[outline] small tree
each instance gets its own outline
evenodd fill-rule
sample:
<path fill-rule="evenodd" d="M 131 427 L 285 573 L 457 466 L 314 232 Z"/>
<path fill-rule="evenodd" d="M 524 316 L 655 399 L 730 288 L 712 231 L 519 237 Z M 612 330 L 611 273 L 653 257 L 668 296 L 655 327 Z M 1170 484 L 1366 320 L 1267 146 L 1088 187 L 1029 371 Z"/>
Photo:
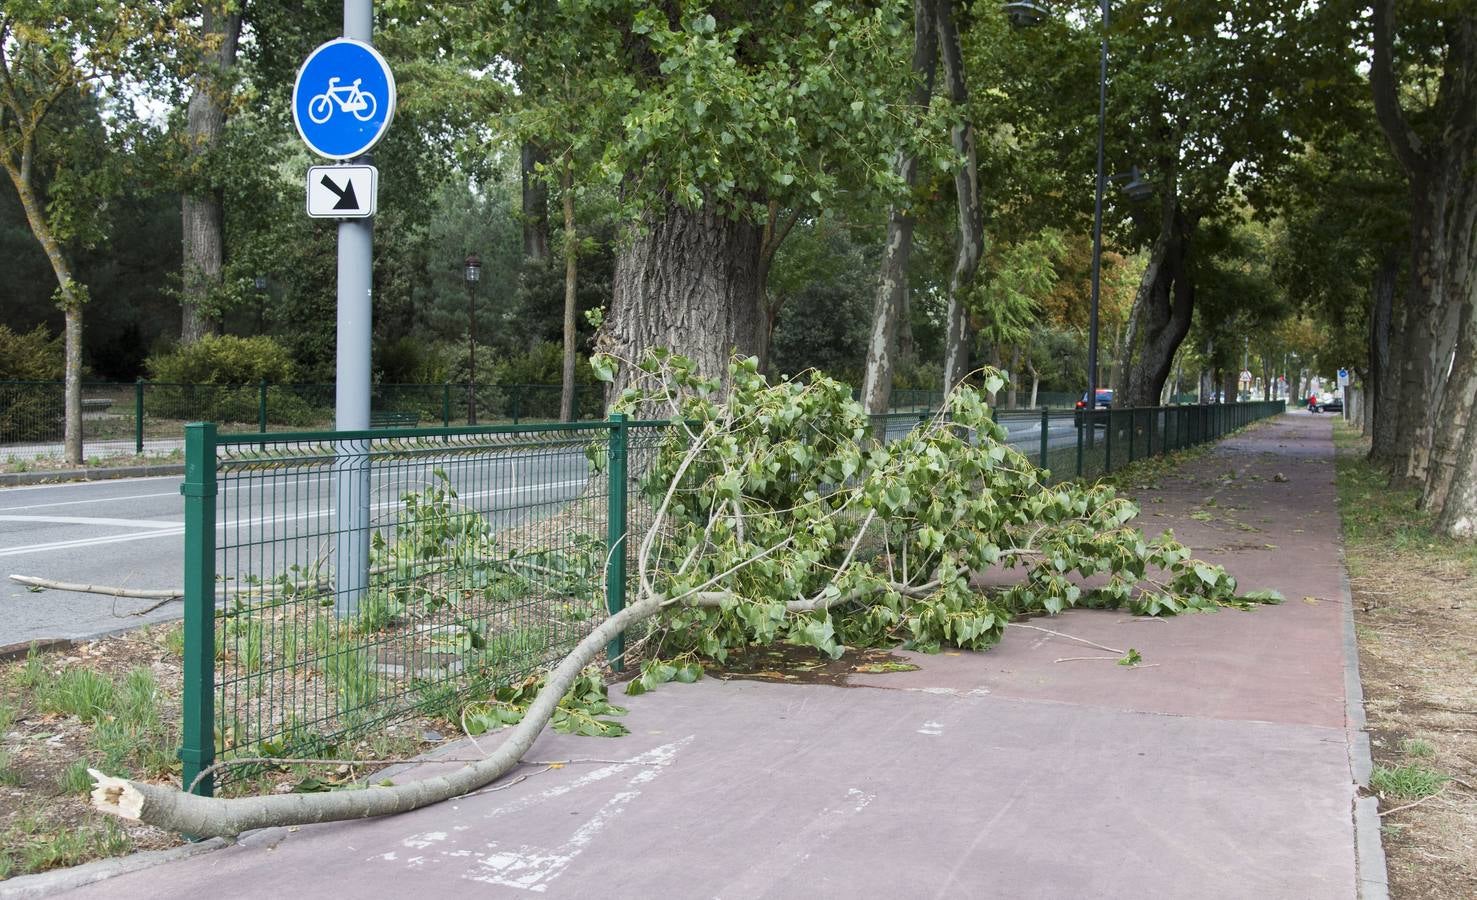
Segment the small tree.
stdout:
<path fill-rule="evenodd" d="M 64 314 L 65 376 L 65 456 L 69 463 L 82 463 L 81 407 L 82 313 L 88 298 L 86 287 L 76 280 L 67 244 L 90 245 L 101 240 L 99 214 L 118 185 L 117 171 L 108 164 L 108 147 L 95 116 L 75 114 L 96 104 L 96 92 L 103 86 L 148 81 L 149 53 L 168 24 L 159 5 L 136 0 L 112 5 L 71 0 L 42 0 L 23 4 L 7 3 L 0 11 L 0 161 L 18 195 L 30 230 L 45 254 L 58 284 L 54 298 Z M 122 108 L 112 123 L 115 136 L 128 117 Z"/>

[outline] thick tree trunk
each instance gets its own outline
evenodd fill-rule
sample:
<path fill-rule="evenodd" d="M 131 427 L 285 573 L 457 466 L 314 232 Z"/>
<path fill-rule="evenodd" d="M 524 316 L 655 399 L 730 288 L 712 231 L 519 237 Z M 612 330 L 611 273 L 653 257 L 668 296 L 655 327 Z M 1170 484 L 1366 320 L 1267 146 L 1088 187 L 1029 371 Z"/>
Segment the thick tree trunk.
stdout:
<path fill-rule="evenodd" d="M 525 141 L 522 145 L 520 158 L 523 253 L 526 258 L 544 263 L 549 257 L 548 190 L 547 184 L 537 172 L 537 166 L 547 164 L 547 155 L 543 148 L 533 141 Z"/>
<path fill-rule="evenodd" d="M 1455 480 L 1471 477 L 1471 471 L 1462 468 L 1471 440 L 1467 433 L 1477 421 L 1472 408 L 1477 401 L 1477 179 L 1469 175 L 1464 184 L 1458 186 L 1450 208 L 1448 263 L 1441 305 L 1457 309 L 1457 326 L 1454 330 L 1455 344 L 1450 363 L 1438 364 L 1437 377 L 1443 376 L 1438 408 L 1433 421 L 1432 449 L 1421 503 L 1442 521 Z M 1457 511 L 1452 521 L 1477 519 L 1477 507 Z"/>
<path fill-rule="evenodd" d="M 560 410 L 560 421 L 570 422 L 575 419 L 574 405 L 576 361 L 576 332 L 578 253 L 578 241 L 575 217 L 572 164 L 567 160 L 562 175 L 561 191 L 564 222 L 564 252 L 565 268 L 564 291 L 562 380 Z"/>
<path fill-rule="evenodd" d="M 1221 373 L 1220 384 L 1220 391 L 1223 403 L 1232 403 L 1238 401 L 1238 373 L 1233 369 L 1226 369 Z"/>
<path fill-rule="evenodd" d="M 1383 466 L 1392 465 L 1395 459 L 1396 427 L 1399 418 L 1397 409 L 1400 381 L 1398 369 L 1391 364 L 1391 338 L 1394 316 L 1394 302 L 1400 265 L 1399 258 L 1392 250 L 1385 255 L 1375 273 L 1371 290 L 1372 305 L 1369 350 L 1369 380 L 1365 401 L 1369 414 L 1371 445 L 1369 460 Z"/>
<path fill-rule="evenodd" d="M 235 62 L 242 23 L 241 13 L 226 13 L 220 4 L 207 2 L 202 11 L 202 32 L 207 38 L 221 41 L 196 80 L 187 108 L 186 150 L 192 186 L 185 189 L 181 200 L 183 265 L 181 342 L 188 344 L 219 331 L 213 303 L 222 283 L 224 259 L 223 216 L 223 193 L 212 176 L 216 167 L 208 157 L 219 145 L 225 124 L 225 98 L 230 88 L 228 75 Z"/>
<path fill-rule="evenodd" d="M 650 349 L 665 348 L 690 357 L 704 376 L 725 378 L 731 353 L 754 354 L 759 325 L 755 300 L 759 286 L 762 225 L 730 217 L 708 206 L 694 211 L 671 202 L 642 225 L 635 226 L 616 259 L 611 309 L 599 338 L 599 348 L 623 361 L 610 393 L 617 397 L 630 381 L 629 365 L 638 362 Z"/>
<path fill-rule="evenodd" d="M 1161 232 L 1152 249 L 1135 304 L 1139 309 L 1140 321 L 1136 327 L 1139 352 L 1127 369 L 1124 397 L 1117 404 L 1131 406 L 1154 406 L 1167 380 L 1177 351 L 1190 327 L 1194 303 L 1194 288 L 1189 269 L 1194 221 L 1182 211 L 1174 196 L 1166 198 Z"/>
<path fill-rule="evenodd" d="M 978 196 L 978 172 L 975 131 L 970 120 L 963 118 L 951 125 L 951 142 L 960 165 L 955 174 L 958 233 L 958 243 L 955 262 L 950 282 L 945 347 L 943 390 L 947 394 L 969 371 L 970 333 L 966 297 L 973 283 L 983 251 L 983 218 Z M 952 0 L 937 0 L 934 15 L 945 81 L 950 99 L 963 116 L 968 106 L 968 97 L 963 60 L 953 14 Z"/>
<path fill-rule="evenodd" d="M 911 192 L 917 181 L 917 156 L 901 148 L 894 157 L 894 171 L 909 191 L 909 196 L 889 208 L 887 225 L 867 351 L 861 396 L 864 407 L 870 415 L 888 412 L 897 356 L 905 355 L 899 335 L 904 328 L 911 339 L 907 317 L 908 268 L 914 224 Z M 937 66 L 937 42 L 933 25 L 932 0 L 914 0 L 914 46 L 911 68 L 915 83 L 911 101 L 914 108 L 921 111 L 928 105 Z"/>

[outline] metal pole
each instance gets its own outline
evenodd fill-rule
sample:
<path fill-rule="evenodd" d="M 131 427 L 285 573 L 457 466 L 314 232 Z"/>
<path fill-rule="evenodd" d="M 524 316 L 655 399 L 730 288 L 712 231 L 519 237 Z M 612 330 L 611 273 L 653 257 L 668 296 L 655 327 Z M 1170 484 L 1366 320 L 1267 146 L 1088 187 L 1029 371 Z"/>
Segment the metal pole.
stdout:
<path fill-rule="evenodd" d="M 625 605 L 629 530 L 626 493 L 628 486 L 627 470 L 628 428 L 625 416 L 613 413 L 609 418 L 608 461 L 606 599 L 608 612 L 613 615 L 621 611 Z M 613 671 L 622 672 L 625 645 L 623 632 L 614 637 L 607 646 L 607 660 Z"/>
<path fill-rule="evenodd" d="M 336 428 L 340 431 L 366 430 L 369 426 L 372 301 L 372 218 L 341 221 L 338 228 L 336 395 Z M 354 614 L 368 581 L 370 481 L 366 441 L 342 441 L 334 465 L 335 530 L 335 609 L 340 618 Z M 372 0 L 344 0 L 344 37 L 372 43 Z"/>
<path fill-rule="evenodd" d="M 475 366 L 476 328 L 475 305 L 475 282 L 468 281 L 469 313 L 469 369 L 468 392 L 468 425 L 477 425 L 475 393 L 476 389 Z"/>
<path fill-rule="evenodd" d="M 179 491 L 184 497 L 185 529 L 183 625 L 184 647 L 182 686 L 182 742 L 178 754 L 182 762 L 182 783 L 187 787 L 214 762 L 215 586 L 216 543 L 216 431 L 214 423 L 191 423 L 185 426 L 185 475 Z M 210 797 L 214 787 L 214 776 L 205 776 L 193 792 Z"/>
<path fill-rule="evenodd" d="M 140 375 L 135 382 L 135 443 L 136 455 L 142 455 L 144 448 L 144 429 L 143 425 L 144 407 L 144 380 Z"/>
<path fill-rule="evenodd" d="M 1104 160 L 1105 125 L 1107 86 L 1109 0 L 1101 0 L 1102 34 L 1100 60 L 1100 87 L 1096 157 L 1096 174 L 1090 304 L 1090 324 L 1088 354 L 1089 386 L 1086 408 L 1090 414 L 1096 407 L 1096 394 L 1098 383 L 1098 342 L 1100 285 L 1102 242 L 1102 218 L 1105 187 Z"/>

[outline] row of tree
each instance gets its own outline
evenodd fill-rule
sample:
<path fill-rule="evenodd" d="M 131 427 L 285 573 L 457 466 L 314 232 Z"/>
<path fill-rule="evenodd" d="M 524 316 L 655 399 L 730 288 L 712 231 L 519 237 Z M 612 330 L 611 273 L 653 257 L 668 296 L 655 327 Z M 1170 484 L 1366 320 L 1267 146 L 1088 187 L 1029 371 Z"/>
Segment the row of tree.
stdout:
<path fill-rule="evenodd" d="M 1152 405 L 1199 382 L 1199 394 L 1233 396 L 1243 367 L 1297 395 L 1303 375 L 1352 364 L 1371 390 L 1375 455 L 1415 482 L 1447 532 L 1477 529 L 1477 428 L 1469 428 L 1477 375 L 1474 323 L 1477 76 L 1473 0 L 1119 2 L 1104 26 L 1097 0 L 1061 2 L 1031 27 L 994 6 L 939 0 L 792 3 L 482 0 L 453 6 L 380 0 L 375 40 L 397 71 L 401 108 L 375 160 L 383 173 L 375 268 L 377 367 L 387 380 L 460 380 L 471 362 L 462 256 L 481 253 L 492 311 L 477 342 L 499 356 L 557 340 L 568 400 L 580 351 L 593 347 L 629 360 L 671 346 L 716 373 L 735 349 L 782 373 L 816 365 L 858 382 L 869 410 L 886 410 L 894 384 L 950 387 L 983 361 L 1010 371 L 1014 402 L 1041 387 L 1083 387 L 1100 41 L 1111 50 L 1105 140 L 1107 172 L 1144 171 L 1153 197 L 1139 204 L 1108 190 L 1103 268 L 1104 372 L 1123 404 Z M 0 145 L 14 194 L 0 199 L 0 224 L 23 222 L 34 247 L 9 292 L 34 312 L 6 318 L 27 327 L 54 301 L 65 340 L 69 410 L 80 409 L 84 306 L 99 323 L 91 364 L 124 375 L 160 329 L 160 296 L 177 305 L 182 342 L 220 331 L 278 334 L 310 377 L 332 369 L 332 231 L 301 216 L 301 174 L 310 160 L 294 137 L 286 104 L 294 70 L 312 47 L 340 32 L 336 9 L 302 10 L 276 0 L 129 1 L 104 9 L 71 0 L 5 4 L 0 16 Z"/>

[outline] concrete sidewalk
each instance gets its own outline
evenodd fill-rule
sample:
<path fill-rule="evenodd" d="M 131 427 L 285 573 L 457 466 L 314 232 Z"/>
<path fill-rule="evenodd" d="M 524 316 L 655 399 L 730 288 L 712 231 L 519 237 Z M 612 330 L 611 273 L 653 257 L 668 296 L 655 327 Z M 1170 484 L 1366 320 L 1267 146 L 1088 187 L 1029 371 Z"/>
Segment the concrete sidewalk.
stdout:
<path fill-rule="evenodd" d="M 1285 605 L 1148 622 L 1122 613 L 1075 611 L 1039 624 L 1143 655 L 1146 668 L 1128 669 L 1110 661 L 1055 661 L 1099 652 L 1038 632 L 1016 628 L 990 653 L 918 657 L 918 672 L 854 676 L 853 689 L 708 679 L 629 699 L 629 736 L 607 742 L 546 733 L 528 757 L 535 760 L 603 758 L 551 770 L 530 766 L 522 782 L 390 819 L 258 832 L 231 847 L 115 877 L 74 891 L 72 895 L 123 898 L 298 895 L 372 897 L 450 895 L 589 897 L 1383 897 L 1384 870 L 1372 802 L 1356 799 L 1368 765 L 1335 500 L 1329 418 L 1290 413 L 1225 442 L 1142 496 L 1145 529 L 1171 527 L 1204 558 L 1227 565 L 1247 590 L 1273 586 L 1289 598 Z M 462 757 L 473 750 L 456 744 L 443 752 Z"/>

